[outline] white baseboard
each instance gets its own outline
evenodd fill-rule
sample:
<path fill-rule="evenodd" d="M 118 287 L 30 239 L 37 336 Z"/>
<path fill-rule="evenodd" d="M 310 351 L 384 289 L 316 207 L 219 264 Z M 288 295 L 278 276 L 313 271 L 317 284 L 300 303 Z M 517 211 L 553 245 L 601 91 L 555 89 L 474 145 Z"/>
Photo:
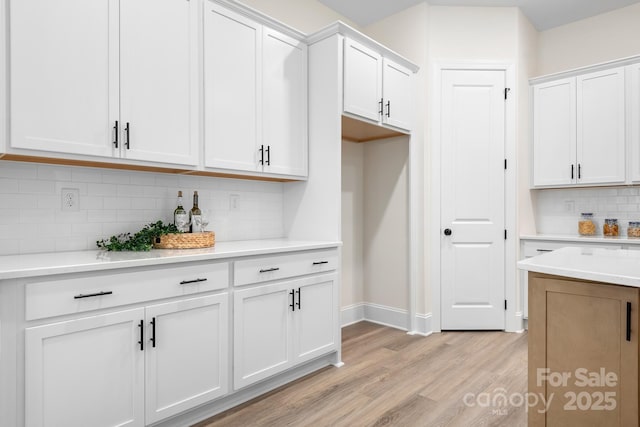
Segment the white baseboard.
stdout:
<path fill-rule="evenodd" d="M 370 303 L 359 303 L 341 308 L 341 325 L 344 327 L 362 321 L 367 321 L 407 331 L 408 329 L 408 318 L 406 310 Z M 410 334 L 426 336 L 432 334 L 431 313 L 427 314 L 416 314 L 416 331 L 409 331 Z"/>

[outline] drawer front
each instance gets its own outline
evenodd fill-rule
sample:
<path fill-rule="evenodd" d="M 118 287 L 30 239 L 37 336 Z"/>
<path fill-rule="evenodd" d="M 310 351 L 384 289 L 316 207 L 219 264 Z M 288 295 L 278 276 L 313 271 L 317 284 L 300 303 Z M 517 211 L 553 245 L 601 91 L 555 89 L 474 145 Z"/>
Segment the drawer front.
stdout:
<path fill-rule="evenodd" d="M 336 270 L 338 266 L 338 252 L 334 249 L 326 250 L 294 253 L 283 255 L 266 256 L 239 260 L 234 263 L 234 286 L 240 286 L 255 283 L 259 283 L 292 277 L 325 272 Z"/>
<path fill-rule="evenodd" d="M 623 246 L 619 244 L 614 244 L 571 242 L 562 242 L 540 241 L 525 241 L 523 247 L 523 257 L 527 258 L 535 256 L 558 249 L 571 246 L 576 247 L 598 248 L 609 249 L 619 249 Z"/>
<path fill-rule="evenodd" d="M 111 271 L 107 274 L 91 274 L 75 275 L 59 280 L 43 280 L 26 284 L 26 319 L 31 320 L 61 315 L 77 313 L 135 303 L 223 289 L 229 287 L 229 263 L 189 263 L 174 267 L 158 267 L 151 269 L 142 269 L 134 271 L 122 270 Z"/>

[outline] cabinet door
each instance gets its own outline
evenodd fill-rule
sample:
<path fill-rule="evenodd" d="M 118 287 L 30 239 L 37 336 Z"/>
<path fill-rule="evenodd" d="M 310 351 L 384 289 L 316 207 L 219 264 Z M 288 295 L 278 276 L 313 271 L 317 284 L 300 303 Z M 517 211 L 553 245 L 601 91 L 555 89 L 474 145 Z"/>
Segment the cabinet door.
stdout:
<path fill-rule="evenodd" d="M 533 147 L 533 186 L 548 186 L 565 185 L 575 183 L 577 175 L 576 154 L 576 93 L 575 78 L 568 78 L 533 86 L 533 132 L 534 136 Z"/>
<path fill-rule="evenodd" d="M 631 180 L 634 182 L 640 182 L 640 64 L 634 64 L 627 67 L 627 74 L 629 81 L 629 102 L 630 110 L 626 113 L 629 120 L 630 138 L 631 174 Z"/>
<path fill-rule="evenodd" d="M 383 60 L 383 93 L 382 95 L 384 102 L 382 119 L 385 124 L 398 128 L 409 131 L 411 130 L 413 120 L 412 116 L 415 111 L 415 107 L 413 103 L 412 72 L 404 67 L 385 58 Z"/>
<path fill-rule="evenodd" d="M 263 144 L 269 151 L 265 153 L 264 172 L 300 176 L 307 176 L 307 49 L 306 44 L 264 27 L 263 46 Z"/>
<path fill-rule="evenodd" d="M 11 2 L 10 13 L 10 45 L 11 147 L 85 155 L 112 156 L 113 128 L 118 117 L 118 0 L 97 0 L 88 2 L 73 0 L 20 0 Z"/>
<path fill-rule="evenodd" d="M 344 53 L 344 73 L 343 106 L 344 112 L 353 114 L 376 122 L 380 120 L 382 108 L 382 59 L 379 54 L 352 40 L 345 38 Z"/>
<path fill-rule="evenodd" d="M 119 312 L 29 328 L 25 332 L 25 422 L 28 427 L 40 426 L 91 427 L 110 426 L 144 426 L 144 354 L 140 348 L 141 330 L 139 326 L 144 314 L 143 308 Z"/>
<path fill-rule="evenodd" d="M 261 117 L 262 63 L 260 55 L 262 47 L 262 26 L 251 20 L 213 4 L 207 4 L 205 8 L 204 35 L 204 146 L 204 163 L 207 167 L 246 171 L 259 171 L 262 167 L 258 162 L 258 142 L 261 131 L 259 118 Z"/>
<path fill-rule="evenodd" d="M 583 184 L 614 183 L 623 183 L 626 177 L 625 170 L 625 82 L 624 67 L 607 70 L 583 75 L 577 77 L 577 147 L 578 183 Z"/>
<path fill-rule="evenodd" d="M 228 293 L 222 293 L 217 295 L 195 298 L 146 307 L 147 332 L 146 351 L 146 423 L 152 423 L 212 400 L 225 394 L 228 389 L 227 373 L 228 369 Z"/>
<path fill-rule="evenodd" d="M 582 282 L 551 276 L 529 273 L 529 287 L 531 306 L 529 314 L 529 393 L 544 397 L 545 401 L 550 403 L 548 410 L 544 411 L 541 404 L 528 410 L 530 426 L 577 426 L 581 425 L 624 426 L 638 425 L 638 324 L 639 288 Z M 566 381 L 557 381 L 561 375 L 565 375 Z M 589 378 L 592 382 L 586 384 L 582 378 Z M 608 384 L 601 383 L 606 379 Z"/>
<path fill-rule="evenodd" d="M 292 287 L 285 283 L 263 286 L 234 292 L 234 388 L 238 389 L 282 371 L 292 366 L 292 346 L 291 306 L 293 302 Z"/>
<path fill-rule="evenodd" d="M 120 30 L 121 126 L 124 146 L 122 152 L 123 158 L 189 165 L 196 165 L 198 161 L 199 94 L 198 51 L 198 2 L 181 0 L 139 0 L 120 2 Z"/>
<path fill-rule="evenodd" d="M 296 296 L 296 305 L 294 315 L 294 322 L 295 328 L 293 333 L 294 339 L 295 362 L 300 363 L 330 352 L 337 348 L 338 311 L 338 304 L 336 292 L 336 277 L 332 275 L 302 280 L 292 283 Z"/>

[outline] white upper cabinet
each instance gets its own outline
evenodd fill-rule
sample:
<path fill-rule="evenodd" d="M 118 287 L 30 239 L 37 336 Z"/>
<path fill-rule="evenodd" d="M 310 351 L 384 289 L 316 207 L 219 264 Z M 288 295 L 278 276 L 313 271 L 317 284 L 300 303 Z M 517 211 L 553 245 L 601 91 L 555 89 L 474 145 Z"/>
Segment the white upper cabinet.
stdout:
<path fill-rule="evenodd" d="M 408 69 L 384 57 L 383 62 L 383 92 L 382 96 L 384 101 L 383 110 L 383 123 L 398 128 L 408 130 L 412 129 L 412 118 L 415 108 L 413 98 L 412 77 L 413 73 Z"/>
<path fill-rule="evenodd" d="M 377 122 L 381 119 L 382 109 L 382 57 L 376 52 L 348 38 L 345 38 L 344 61 L 344 111 Z"/>
<path fill-rule="evenodd" d="M 304 43 L 265 27 L 263 33 L 263 144 L 268 151 L 264 163 L 264 172 L 289 175 L 307 176 L 307 47 Z"/>
<path fill-rule="evenodd" d="M 609 185 L 625 183 L 626 177 L 625 157 L 626 153 L 625 122 L 625 67 L 618 67 L 551 81 L 534 85 L 532 89 L 533 101 L 533 187 L 541 187 L 582 185 Z"/>
<path fill-rule="evenodd" d="M 254 21 L 213 4 L 208 4 L 205 11 L 204 42 L 205 143 L 204 162 L 207 167 L 245 171 L 257 171 L 262 168 L 258 162 L 257 151 L 260 132 L 259 119 L 261 110 L 262 82 L 261 62 L 262 26 Z"/>
<path fill-rule="evenodd" d="M 125 158 L 188 165 L 198 164 L 198 52 L 197 31 L 198 13 L 197 2 L 180 0 L 152 0 L 134 1 L 99 0 L 88 2 L 69 0 L 19 0 L 11 3 L 10 27 L 11 51 L 11 144 L 12 148 L 83 155 Z"/>
<path fill-rule="evenodd" d="M 391 60 L 384 57 L 374 50 L 345 36 L 344 53 L 344 69 L 343 108 L 345 113 L 380 124 L 407 131 L 411 131 L 412 123 L 413 106 L 412 95 L 412 80 L 413 72 Z"/>
<path fill-rule="evenodd" d="M 11 147 L 100 156 L 112 156 L 113 127 L 118 119 L 118 61 L 117 42 L 118 2 L 113 0 L 80 1 L 72 0 L 20 0 L 11 2 L 10 14 L 11 132 Z"/>
<path fill-rule="evenodd" d="M 533 164 L 533 186 L 569 185 L 575 182 L 576 172 L 575 168 L 576 144 L 576 93 L 575 78 L 569 78 L 533 86 L 534 111 L 533 116 L 534 125 Z"/>
<path fill-rule="evenodd" d="M 631 181 L 635 183 L 640 181 L 640 63 L 627 66 L 628 86 L 628 101 L 629 109 L 627 117 L 629 121 L 630 137 L 629 141 L 631 162 L 630 166 L 631 174 Z"/>
<path fill-rule="evenodd" d="M 577 76 L 577 152 L 578 184 L 625 183 L 625 78 L 623 67 Z"/>
<path fill-rule="evenodd" d="M 214 4 L 207 4 L 205 9 L 204 44 L 205 58 L 204 65 L 205 107 L 204 163 L 205 167 L 225 170 L 229 172 L 248 172 L 303 177 L 307 176 L 307 47 L 305 43 L 274 30 L 240 14 Z"/>
<path fill-rule="evenodd" d="M 120 114 L 124 140 L 123 158 L 189 165 L 197 165 L 199 157 L 198 118 L 199 111 L 198 8 L 196 1 L 174 0 L 138 0 L 120 2 Z"/>

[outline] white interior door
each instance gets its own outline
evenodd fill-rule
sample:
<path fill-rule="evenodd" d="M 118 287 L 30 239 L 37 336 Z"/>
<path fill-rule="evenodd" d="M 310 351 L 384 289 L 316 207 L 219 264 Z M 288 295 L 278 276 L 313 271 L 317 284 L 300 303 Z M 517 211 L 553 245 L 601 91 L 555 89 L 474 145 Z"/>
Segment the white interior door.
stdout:
<path fill-rule="evenodd" d="M 505 329 L 504 304 L 504 270 L 505 226 L 504 201 L 505 81 L 505 72 L 496 70 L 442 70 L 441 119 L 441 189 L 441 321 L 442 329 Z"/>

